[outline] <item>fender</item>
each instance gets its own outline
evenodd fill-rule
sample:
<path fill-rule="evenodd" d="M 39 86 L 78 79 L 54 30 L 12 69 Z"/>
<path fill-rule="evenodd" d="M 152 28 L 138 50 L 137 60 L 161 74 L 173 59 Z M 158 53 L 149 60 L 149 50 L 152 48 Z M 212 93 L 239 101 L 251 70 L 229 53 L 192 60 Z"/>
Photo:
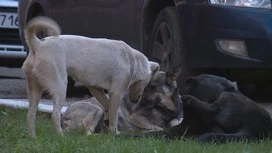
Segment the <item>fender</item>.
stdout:
<path fill-rule="evenodd" d="M 149 39 L 149 33 L 146 29 L 144 23 L 145 25 L 146 19 L 145 20 L 146 16 L 146 13 L 148 9 L 148 7 L 150 7 L 151 2 L 155 0 L 144 0 L 144 2 L 140 2 L 140 5 L 143 5 L 141 6 L 139 6 L 141 14 L 140 17 L 140 50 L 145 54 L 147 54 L 148 44 L 147 46 Z M 176 6 L 181 4 L 185 2 L 185 0 L 173 0 L 173 1 L 175 5 Z"/>

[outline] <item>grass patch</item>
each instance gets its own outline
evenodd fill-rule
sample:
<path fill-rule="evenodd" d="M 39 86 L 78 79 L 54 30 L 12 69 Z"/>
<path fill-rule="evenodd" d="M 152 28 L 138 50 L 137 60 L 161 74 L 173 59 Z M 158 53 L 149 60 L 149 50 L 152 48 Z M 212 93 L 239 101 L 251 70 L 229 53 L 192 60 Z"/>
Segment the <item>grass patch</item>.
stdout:
<path fill-rule="evenodd" d="M 116 138 L 116 140 L 112 134 L 103 133 L 86 137 L 87 136 L 73 132 L 67 134 L 63 137 L 57 136 L 54 131 L 51 120 L 46 114 L 38 112 L 36 124 L 37 139 L 33 139 L 29 138 L 27 133 L 26 118 L 27 110 L 12 109 L 0 106 L 0 152 L 3 153 L 12 153 L 10 152 L 19 153 L 58 153 L 82 153 L 86 152 L 115 153 L 127 153 L 131 152 L 140 153 L 144 152 L 151 153 L 164 153 L 166 152 L 173 153 L 177 152 L 194 153 L 202 152 L 200 153 L 231 153 L 240 153 L 244 152 L 249 153 L 272 153 L 272 140 L 267 140 L 257 143 L 249 142 L 251 143 L 241 142 L 232 142 L 224 144 L 219 144 L 201 145 L 193 140 L 183 141 L 184 140 L 167 141 L 160 139 L 147 138 L 141 139 L 130 139 Z"/>

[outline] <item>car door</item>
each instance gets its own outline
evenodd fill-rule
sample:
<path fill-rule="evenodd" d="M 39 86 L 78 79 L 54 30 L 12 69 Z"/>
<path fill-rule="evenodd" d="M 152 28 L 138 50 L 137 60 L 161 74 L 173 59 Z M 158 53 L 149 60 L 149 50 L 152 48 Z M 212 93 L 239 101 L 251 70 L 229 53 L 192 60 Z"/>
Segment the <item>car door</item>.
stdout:
<path fill-rule="evenodd" d="M 82 2 L 80 1 L 82 0 L 46 0 L 48 5 L 46 8 L 48 8 L 46 13 L 48 13 L 46 15 L 52 18 L 57 21 L 59 25 L 60 25 L 62 30 L 62 34 L 67 34 L 86 35 L 84 32 L 84 28 L 82 27 L 82 23 L 84 18 L 83 14 L 84 14 L 82 9 L 80 7 Z"/>
<path fill-rule="evenodd" d="M 90 37 L 109 38 L 114 39 L 123 40 L 130 44 L 130 45 L 135 46 L 137 39 L 136 41 L 136 37 L 135 22 L 136 10 L 135 6 L 136 0 L 56 0 L 50 0 L 52 4 L 49 8 L 49 14 L 52 18 L 56 19 L 61 26 L 64 33 L 71 34 L 76 34 Z"/>

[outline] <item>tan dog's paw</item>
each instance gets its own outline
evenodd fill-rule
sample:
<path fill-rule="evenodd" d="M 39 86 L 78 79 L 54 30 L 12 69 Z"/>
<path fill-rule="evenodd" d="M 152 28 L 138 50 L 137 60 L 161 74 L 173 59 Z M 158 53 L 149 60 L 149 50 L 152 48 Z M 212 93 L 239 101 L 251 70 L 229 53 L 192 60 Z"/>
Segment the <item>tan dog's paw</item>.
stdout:
<path fill-rule="evenodd" d="M 108 129 L 113 133 L 116 135 L 119 135 L 120 134 L 120 130 L 119 132 L 118 129 L 114 127 L 109 127 Z"/>
<path fill-rule="evenodd" d="M 93 132 L 89 130 L 87 130 L 86 134 L 87 132 L 87 136 L 89 136 L 93 134 Z"/>

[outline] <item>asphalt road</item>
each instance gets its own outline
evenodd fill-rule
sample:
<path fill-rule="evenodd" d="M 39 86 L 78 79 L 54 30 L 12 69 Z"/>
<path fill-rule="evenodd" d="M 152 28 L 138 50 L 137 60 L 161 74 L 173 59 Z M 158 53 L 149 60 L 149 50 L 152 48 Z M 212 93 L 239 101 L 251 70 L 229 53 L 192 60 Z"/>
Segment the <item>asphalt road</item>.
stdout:
<path fill-rule="evenodd" d="M 12 68 L 0 67 L 0 99 L 14 99 L 18 100 L 27 101 L 27 84 L 24 73 L 23 73 L 22 69 L 18 68 Z M 83 84 L 77 83 L 76 82 L 75 86 L 67 96 L 67 102 L 69 103 L 85 99 L 91 97 L 91 95 L 88 90 Z M 42 97 L 42 102 L 44 103 L 51 104 L 51 100 L 49 95 L 45 92 Z"/>
<path fill-rule="evenodd" d="M 10 68 L 0 67 L 0 99 L 15 99 L 20 100 L 27 101 L 27 85 L 24 74 L 20 68 Z M 67 96 L 67 105 L 70 103 L 81 100 L 91 97 L 89 91 L 85 88 L 83 84 L 77 83 L 76 84 L 72 91 Z M 265 94 L 267 95 L 261 95 L 262 92 L 258 92 L 259 95 L 253 96 L 255 97 L 259 97 L 259 99 L 252 99 L 254 100 L 259 104 L 268 110 L 272 117 L 272 96 Z M 52 103 L 50 97 L 46 94 L 44 94 L 42 98 L 42 103 L 50 104 Z M 263 90 L 268 90 L 272 91 L 272 90 L 267 88 Z"/>

